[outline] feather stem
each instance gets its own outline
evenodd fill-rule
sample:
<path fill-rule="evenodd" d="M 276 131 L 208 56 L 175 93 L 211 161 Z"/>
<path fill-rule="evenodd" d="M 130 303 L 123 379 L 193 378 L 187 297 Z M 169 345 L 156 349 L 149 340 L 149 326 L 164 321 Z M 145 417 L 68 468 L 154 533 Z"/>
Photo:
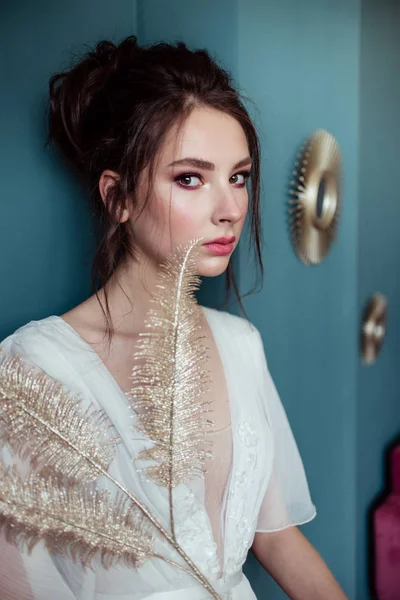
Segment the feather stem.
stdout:
<path fill-rule="evenodd" d="M 19 408 L 32 419 L 39 423 L 44 427 L 46 431 L 54 435 L 68 445 L 69 448 L 80 456 L 95 469 L 96 472 L 102 475 L 110 481 L 127 497 L 133 502 L 167 541 L 181 556 L 191 569 L 190 574 L 205 587 L 216 600 L 219 600 L 219 596 L 215 592 L 205 576 L 201 572 L 190 558 L 177 543 L 175 539 L 170 534 L 162 525 L 151 513 L 141 501 L 132 494 L 112 476 L 108 473 L 107 469 L 103 467 L 101 463 L 93 459 L 88 452 L 79 447 L 69 439 L 66 438 L 61 431 L 40 417 L 40 415 L 31 410 L 13 394 L 13 398 L 18 404 Z"/>
<path fill-rule="evenodd" d="M 189 254 L 198 243 L 193 243 L 186 254 L 179 274 L 178 292 L 175 302 L 174 320 L 173 329 L 174 333 L 173 348 L 173 355 L 175 360 L 177 349 L 178 336 L 180 296 L 182 295 L 182 282 Z M 170 513 L 170 526 L 173 539 L 176 541 L 174 515 L 173 490 L 173 468 L 174 428 L 172 424 L 170 431 L 169 456 L 169 468 L 170 474 L 168 486 Z M 170 407 L 170 423 L 173 424 L 175 417 L 175 398 L 176 378 L 174 375 L 173 380 L 173 389 Z"/>
<path fill-rule="evenodd" d="M 118 436 L 104 438 L 105 431 L 112 428 L 106 424 L 104 411 L 95 411 L 89 408 L 82 414 L 78 397 L 72 397 L 59 382 L 55 381 L 45 373 L 33 374 L 33 369 L 25 372 L 21 358 L 18 354 L 11 358 L 6 358 L 0 365 L 0 415 L 7 426 L 0 440 L 0 445 L 7 443 L 15 454 L 20 456 L 23 460 L 30 458 L 30 464 L 36 468 L 42 463 L 69 479 L 78 480 L 93 480 L 97 475 L 97 471 L 91 472 L 88 461 L 82 461 L 82 457 L 91 456 L 102 466 L 107 469 L 114 457 Z M 4 353 L 0 347 L 0 356 Z M 65 423 L 71 423 L 69 428 Z"/>
<path fill-rule="evenodd" d="M 132 407 L 137 416 L 135 427 L 146 434 L 154 445 L 141 451 L 135 459 L 153 462 L 139 469 L 157 484 L 166 487 L 169 501 L 169 527 L 172 537 L 176 541 L 173 493 L 173 488 L 181 483 L 185 483 L 193 477 L 204 476 L 202 469 L 203 463 L 212 454 L 206 447 L 213 445 L 203 436 L 212 423 L 204 415 L 208 403 L 203 397 L 210 377 L 202 365 L 210 358 L 202 341 L 205 337 L 197 335 L 202 325 L 200 312 L 194 293 L 200 284 L 197 269 L 201 238 L 178 247 L 162 266 L 145 321 L 145 328 L 150 330 L 141 336 L 135 358 L 140 362 L 133 366 L 131 378 L 133 382 L 131 391 Z"/>
<path fill-rule="evenodd" d="M 185 248 L 183 264 L 177 267 L 172 262 L 172 275 L 179 268 L 178 278 L 174 280 L 176 284 L 174 318 L 166 321 L 168 325 L 173 327 L 170 346 L 174 359 L 169 381 L 172 392 L 170 399 L 169 414 L 172 425 L 168 436 L 160 437 L 160 442 L 170 442 L 165 450 L 167 466 L 166 470 L 169 475 L 169 490 L 171 533 L 164 527 L 145 505 L 108 472 L 108 465 L 100 461 L 96 455 L 91 455 L 91 449 L 68 438 L 68 430 L 65 434 L 61 427 L 57 429 L 27 406 L 17 397 L 15 399 L 24 413 L 37 422 L 50 434 L 57 437 L 88 464 L 92 466 L 95 472 L 103 476 L 117 487 L 142 513 L 181 557 L 192 571 L 188 571 L 180 565 L 175 565 L 184 570 L 204 587 L 215 600 L 222 600 L 208 580 L 177 542 L 175 534 L 172 489 L 183 476 L 183 471 L 186 476 L 191 472 L 189 468 L 197 459 L 201 462 L 205 455 L 189 438 L 188 429 L 181 424 L 181 429 L 173 430 L 177 412 L 180 417 L 183 401 L 195 407 L 197 412 L 191 422 L 199 422 L 198 432 L 205 427 L 199 416 L 200 405 L 196 404 L 194 397 L 198 390 L 202 390 L 202 374 L 190 372 L 187 380 L 185 394 L 178 387 L 180 383 L 176 365 L 177 354 L 180 349 L 180 319 L 188 320 L 183 327 L 183 336 L 189 347 L 190 360 L 197 366 L 204 358 L 199 346 L 195 344 L 194 335 L 196 318 L 193 312 L 193 291 L 196 281 L 190 273 L 185 273 L 190 269 L 185 269 L 192 258 L 191 253 L 196 243 Z M 186 436 L 180 446 L 190 450 L 194 448 L 192 453 L 186 453 L 185 469 L 178 463 L 174 453 L 175 437 L 180 441 L 183 435 Z M 159 301 L 162 308 L 162 284 Z M 161 560 L 175 564 L 160 555 Z"/>
<path fill-rule="evenodd" d="M 158 558 L 169 564 L 174 567 L 178 568 L 194 578 L 200 583 L 204 585 L 203 583 L 198 576 L 181 565 L 163 556 L 156 553 L 154 554 L 153 554 L 152 558 Z M 220 596 L 217 596 L 218 600 L 220 600 Z"/>
<path fill-rule="evenodd" d="M 122 546 L 136 550 L 136 546 L 127 542 L 120 543 L 116 537 L 108 535 L 105 533 L 87 526 L 77 525 L 75 521 L 70 520 L 57 517 L 57 521 L 66 525 L 71 526 L 76 530 L 80 530 L 85 533 L 91 533 L 97 536 L 121 545 Z M 181 565 L 155 552 L 151 557 L 162 560 L 192 576 L 192 572 Z M 19 506 L 25 509 L 25 505 L 14 500 L 8 502 L 5 498 L 0 498 L 1 502 L 10 506 Z M 54 515 L 50 512 L 46 511 L 41 508 L 40 515 L 46 516 L 54 520 Z M 201 582 L 196 575 L 196 579 Z"/>
<path fill-rule="evenodd" d="M 144 504 L 132 494 L 121 484 L 104 469 L 89 457 L 87 458 L 96 469 L 110 481 L 132 501 L 151 522 L 174 548 L 191 568 L 193 572 L 189 572 L 191 576 L 201 583 L 207 590 L 215 600 L 221 600 L 219 595 L 215 591 L 211 585 L 195 564 L 158 520 L 154 517 Z"/>

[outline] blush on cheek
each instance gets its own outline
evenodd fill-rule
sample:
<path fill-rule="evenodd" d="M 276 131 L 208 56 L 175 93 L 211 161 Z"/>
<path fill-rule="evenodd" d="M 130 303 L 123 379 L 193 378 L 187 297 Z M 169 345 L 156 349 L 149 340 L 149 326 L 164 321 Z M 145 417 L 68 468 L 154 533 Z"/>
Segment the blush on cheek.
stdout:
<path fill-rule="evenodd" d="M 194 217 L 194 215 L 186 212 L 178 212 L 172 210 L 170 217 L 171 229 L 173 236 L 184 240 L 193 239 L 199 237 L 201 230 L 201 226 L 199 222 Z"/>

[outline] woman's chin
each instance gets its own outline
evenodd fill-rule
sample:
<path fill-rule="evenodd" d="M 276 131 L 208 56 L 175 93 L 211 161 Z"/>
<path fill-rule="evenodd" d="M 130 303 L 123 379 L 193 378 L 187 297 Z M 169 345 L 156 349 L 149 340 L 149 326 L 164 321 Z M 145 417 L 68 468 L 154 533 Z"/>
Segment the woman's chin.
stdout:
<path fill-rule="evenodd" d="M 225 272 L 228 266 L 230 258 L 230 254 L 229 256 L 210 257 L 205 260 L 200 260 L 198 266 L 198 274 L 203 277 L 215 277 L 220 275 Z"/>

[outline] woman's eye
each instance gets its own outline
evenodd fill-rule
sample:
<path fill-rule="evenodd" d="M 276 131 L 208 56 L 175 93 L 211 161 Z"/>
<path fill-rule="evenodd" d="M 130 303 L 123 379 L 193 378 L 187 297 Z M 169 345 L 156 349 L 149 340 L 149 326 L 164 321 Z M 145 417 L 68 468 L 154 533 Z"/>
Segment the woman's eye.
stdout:
<path fill-rule="evenodd" d="M 245 173 L 237 173 L 232 176 L 230 180 L 231 183 L 238 185 L 242 188 L 244 186 L 246 181 L 250 174 L 251 173 L 247 172 Z"/>
<path fill-rule="evenodd" d="M 190 174 L 184 174 L 176 177 L 175 180 L 179 184 L 183 187 L 191 188 L 195 188 L 199 186 L 201 182 L 200 178 L 198 175 Z"/>
<path fill-rule="evenodd" d="M 177 176 L 173 179 L 182 187 L 189 189 L 194 189 L 198 188 L 202 184 L 202 180 L 200 174 L 190 173 L 185 173 Z M 231 176 L 230 183 L 235 185 L 239 187 L 245 187 L 246 181 L 250 174 L 250 172 L 240 172 L 242 173 L 237 173 Z"/>

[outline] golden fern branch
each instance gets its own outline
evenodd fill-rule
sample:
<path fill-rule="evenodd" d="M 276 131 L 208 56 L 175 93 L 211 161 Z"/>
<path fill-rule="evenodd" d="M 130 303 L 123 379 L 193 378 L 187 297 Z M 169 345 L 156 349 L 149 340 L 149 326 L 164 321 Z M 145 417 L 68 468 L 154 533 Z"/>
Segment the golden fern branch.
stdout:
<path fill-rule="evenodd" d="M 95 554 L 100 553 L 102 564 L 106 569 L 120 561 L 129 566 L 137 567 L 149 558 L 154 556 L 152 536 L 140 510 L 134 506 L 123 496 L 119 495 L 111 502 L 109 492 L 77 487 L 72 481 L 68 486 L 62 486 L 55 478 L 32 475 L 25 480 L 0 463 L 0 528 L 4 531 L 8 542 L 19 545 L 25 543 L 30 553 L 39 540 L 43 539 L 49 551 L 80 560 L 84 567 L 90 564 Z"/>
<path fill-rule="evenodd" d="M 185 571 L 194 578 L 217 600 L 220 598 L 203 574 L 177 543 L 175 539 L 152 514 L 144 504 L 107 472 L 115 450 L 117 438 L 110 435 L 110 427 L 103 411 L 94 411 L 91 407 L 82 412 L 80 399 L 65 391 L 62 385 L 43 372 L 37 373 L 32 369 L 27 371 L 19 355 L 4 359 L 0 365 L 0 422 L 4 427 L 1 433 L 2 441 L 7 443 L 13 451 L 24 459 L 28 458 L 34 467 L 43 467 L 42 473 L 49 475 L 55 470 L 63 477 L 87 480 L 103 476 L 113 483 L 153 525 L 189 566 L 190 571 L 163 556 L 155 556 Z"/>
<path fill-rule="evenodd" d="M 61 472 L 65 477 L 81 481 L 90 481 L 99 476 L 99 470 L 93 463 L 107 470 L 114 456 L 118 438 L 104 412 L 96 411 L 90 406 L 85 411 L 81 407 L 81 402 L 64 389 L 62 385 L 42 371 L 36 373 L 34 368 L 27 369 L 19 355 L 5 359 L 0 363 L 0 416 L 3 422 L 3 429 L 0 442 L 8 444 L 14 453 L 24 460 L 29 459 L 33 467 L 40 467 L 45 465 L 46 469 Z"/>
<path fill-rule="evenodd" d="M 205 415 L 208 402 L 202 399 L 209 383 L 209 377 L 204 365 L 208 358 L 203 336 L 199 335 L 201 328 L 201 311 L 193 294 L 199 286 L 200 280 L 196 273 L 199 250 L 199 240 L 194 240 L 178 248 L 162 266 L 145 324 L 146 331 L 140 336 L 131 376 L 132 386 L 129 396 L 133 408 L 137 415 L 135 428 L 145 433 L 154 445 L 138 454 L 135 460 L 152 461 L 141 469 L 145 475 L 156 483 L 167 487 L 169 491 L 170 521 L 172 535 L 175 540 L 172 488 L 196 476 L 203 476 L 203 464 L 212 455 L 210 442 L 205 440 L 205 433 L 212 423 Z"/>
<path fill-rule="evenodd" d="M 90 566 L 94 556 L 99 553 L 103 567 L 107 569 L 119 563 L 134 567 L 138 567 L 150 558 L 157 558 L 191 575 L 193 574 L 181 565 L 155 552 L 153 548 L 153 537 L 149 528 L 149 524 L 139 509 L 120 493 L 111 503 L 108 491 L 80 489 L 73 483 L 67 488 L 51 478 L 31 475 L 29 479 L 22 481 L 14 467 L 13 471 L 0 462 L 0 532 L 4 531 L 6 541 L 20 547 L 25 544 L 30 553 L 39 541 L 43 540 L 48 550 L 70 558 L 75 561 L 79 559 L 83 567 Z"/>

